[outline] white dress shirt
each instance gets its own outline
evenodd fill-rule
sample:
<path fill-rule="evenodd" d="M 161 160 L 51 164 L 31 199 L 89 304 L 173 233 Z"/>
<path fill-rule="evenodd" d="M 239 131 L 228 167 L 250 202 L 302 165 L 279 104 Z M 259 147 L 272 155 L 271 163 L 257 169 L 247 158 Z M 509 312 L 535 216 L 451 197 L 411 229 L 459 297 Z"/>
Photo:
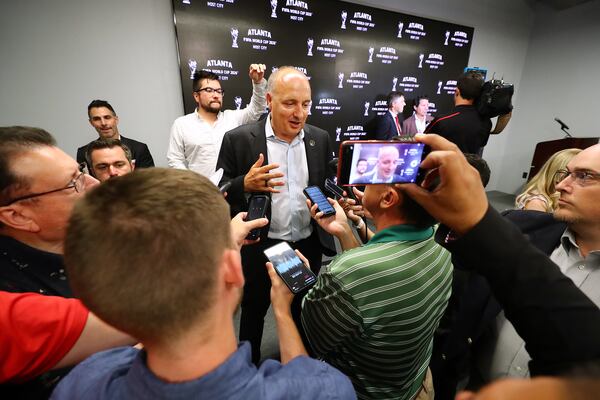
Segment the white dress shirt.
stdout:
<path fill-rule="evenodd" d="M 303 189 L 308 185 L 309 176 L 307 160 L 304 142 L 304 133 L 303 129 L 290 143 L 280 139 L 275 135 L 270 122 L 270 115 L 266 119 L 265 132 L 266 136 L 268 163 L 272 164 L 277 163 L 279 167 L 270 171 L 271 173 L 280 172 L 284 174 L 283 178 L 279 178 L 286 183 L 282 186 L 276 187 L 281 193 L 273 193 L 271 199 L 271 218 L 268 238 L 277 239 L 294 242 L 309 237 L 312 231 L 310 211 L 306 205 L 306 198 L 303 193 Z"/>
<path fill-rule="evenodd" d="M 171 127 L 169 147 L 167 153 L 168 166 L 172 168 L 189 169 L 208 177 L 214 173 L 223 137 L 226 132 L 243 124 L 256 121 L 264 113 L 266 106 L 266 80 L 258 84 L 253 84 L 253 93 L 249 105 L 241 110 L 230 110 L 220 111 L 217 116 L 217 121 L 213 124 L 203 120 L 198 114 L 196 109 L 193 113 L 177 118 Z"/>

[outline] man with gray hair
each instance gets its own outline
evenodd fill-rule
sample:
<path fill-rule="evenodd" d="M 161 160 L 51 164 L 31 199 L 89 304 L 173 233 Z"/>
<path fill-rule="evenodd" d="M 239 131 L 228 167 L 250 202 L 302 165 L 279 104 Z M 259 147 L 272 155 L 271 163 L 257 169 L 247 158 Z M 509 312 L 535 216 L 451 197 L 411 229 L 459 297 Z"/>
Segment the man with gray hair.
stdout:
<path fill-rule="evenodd" d="M 255 193 L 271 195 L 271 203 L 268 228 L 263 229 L 260 242 L 242 249 L 242 261 L 246 278 L 240 326 L 240 340 L 249 340 L 252 344 L 254 363 L 259 361 L 264 318 L 269 306 L 270 281 L 265 270 L 256 266 L 265 264 L 264 249 L 282 241 L 288 241 L 292 248 L 299 249 L 310 261 L 314 271 L 318 272 L 322 259 L 322 246 L 317 227 L 311 221 L 310 214 L 305 206 L 304 188 L 310 185 L 323 186 L 328 173 L 328 163 L 332 158 L 329 135 L 326 131 L 306 123 L 311 102 L 311 88 L 307 77 L 300 71 L 287 65 L 272 73 L 268 80 L 266 100 L 271 113 L 265 120 L 239 127 L 225 134 L 216 167 L 224 169 L 223 182 L 232 182 L 227 197 L 233 213 L 248 210 L 248 199 Z M 301 296 L 297 296 L 293 310 L 297 323 L 299 318 Z M 333 244 L 331 236 L 325 234 L 322 239 L 330 249 Z"/>

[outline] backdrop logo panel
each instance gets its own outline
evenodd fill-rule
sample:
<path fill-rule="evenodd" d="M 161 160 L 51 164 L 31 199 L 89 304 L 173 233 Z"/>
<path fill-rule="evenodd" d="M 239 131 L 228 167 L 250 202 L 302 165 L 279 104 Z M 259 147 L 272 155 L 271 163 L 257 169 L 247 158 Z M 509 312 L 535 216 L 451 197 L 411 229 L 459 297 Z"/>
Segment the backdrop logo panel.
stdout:
<path fill-rule="evenodd" d="M 183 97 L 186 113 L 194 112 L 196 105 L 192 92 L 192 76 L 197 70 L 208 69 L 220 75 L 226 94 L 223 100 L 223 109 L 243 109 L 250 101 L 252 85 L 246 71 L 251 63 L 267 64 L 267 75 L 283 65 L 293 65 L 310 77 L 313 102 L 308 122 L 329 131 L 332 142 L 354 138 L 373 138 L 377 118 L 387 111 L 386 96 L 392 90 L 403 91 L 408 105 L 417 96 L 427 95 L 430 100 L 430 113 L 435 116 L 447 114 L 452 110 L 456 80 L 467 65 L 474 32 L 473 28 L 336 0 L 185 0 L 173 0 L 177 34 Z M 412 107 L 405 106 L 404 117 L 412 115 Z"/>

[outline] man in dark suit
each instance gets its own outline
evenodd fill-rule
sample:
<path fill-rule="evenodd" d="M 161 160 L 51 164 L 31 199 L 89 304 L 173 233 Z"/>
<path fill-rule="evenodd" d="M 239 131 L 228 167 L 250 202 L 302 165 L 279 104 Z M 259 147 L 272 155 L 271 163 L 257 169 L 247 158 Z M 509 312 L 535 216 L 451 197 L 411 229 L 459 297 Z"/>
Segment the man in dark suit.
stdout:
<path fill-rule="evenodd" d="M 260 360 L 260 348 L 265 314 L 270 304 L 269 292 L 271 283 L 264 267 L 266 260 L 263 253 L 264 249 L 282 241 L 286 241 L 305 255 L 314 271 L 318 273 L 322 260 L 322 249 L 317 228 L 313 223 L 302 191 L 306 186 L 315 185 L 322 187 L 328 174 L 328 163 L 333 157 L 328 133 L 320 128 L 305 124 L 311 100 L 311 90 L 309 82 L 304 74 L 292 67 L 281 67 L 269 77 L 267 88 L 267 102 L 270 112 L 266 120 L 238 127 L 225 134 L 217 163 L 217 169 L 224 168 L 223 182 L 231 182 L 231 186 L 227 191 L 232 214 L 247 210 L 249 198 L 256 193 L 268 193 L 271 197 L 271 207 L 268 216 L 270 225 L 262 230 L 260 242 L 244 247 L 241 252 L 246 281 L 241 307 L 240 340 L 249 340 L 252 345 L 252 358 L 255 363 Z M 299 322 L 300 305 L 302 296 L 296 296 L 292 308 L 295 320 Z M 329 235 L 322 238 L 332 240 Z"/>
<path fill-rule="evenodd" d="M 402 134 L 406 136 L 413 136 L 417 133 L 424 133 L 427 126 L 434 118 L 428 114 L 429 106 L 429 99 L 425 96 L 419 96 L 414 99 L 413 107 L 414 111 L 412 116 L 403 121 L 402 126 Z"/>
<path fill-rule="evenodd" d="M 402 130 L 401 126 L 403 121 L 402 111 L 406 103 L 402 92 L 396 91 L 392 91 L 387 96 L 388 111 L 378 120 L 375 135 L 375 140 L 391 140 L 393 137 L 402 135 Z"/>
<path fill-rule="evenodd" d="M 90 124 L 97 130 L 100 139 L 118 139 L 131 150 L 133 160 L 135 160 L 135 166 L 138 168 L 154 167 L 154 162 L 151 154 L 146 144 L 135 140 L 123 137 L 118 130 L 118 125 L 119 119 L 111 105 L 106 100 L 93 100 L 88 106 L 88 116 Z M 86 153 L 89 144 L 78 148 L 76 158 L 78 163 L 86 162 Z M 87 170 L 90 170 L 90 165 Z"/>

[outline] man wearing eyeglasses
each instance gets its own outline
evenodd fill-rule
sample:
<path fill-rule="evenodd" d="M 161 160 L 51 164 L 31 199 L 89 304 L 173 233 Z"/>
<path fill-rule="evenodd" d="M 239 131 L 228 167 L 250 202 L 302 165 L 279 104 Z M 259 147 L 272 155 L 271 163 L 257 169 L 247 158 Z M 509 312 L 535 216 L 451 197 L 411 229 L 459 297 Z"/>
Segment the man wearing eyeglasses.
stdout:
<path fill-rule="evenodd" d="M 80 172 L 79 167 L 75 160 L 58 148 L 54 139 L 49 133 L 41 129 L 15 126 L 0 128 L 0 203 L 0 290 L 12 292 L 34 292 L 49 295 L 73 297 L 64 270 L 62 252 L 67 222 L 74 204 L 84 193 L 86 189 L 98 183 L 96 179 Z"/>
<path fill-rule="evenodd" d="M 208 177 L 214 173 L 224 133 L 241 125 L 257 121 L 266 110 L 266 82 L 264 78 L 265 64 L 251 64 L 249 68 L 249 76 L 253 83 L 253 92 L 249 104 L 246 108 L 238 110 L 222 110 L 224 91 L 221 87 L 218 75 L 212 72 L 204 70 L 196 71 L 193 81 L 193 95 L 198 107 L 194 112 L 176 119 L 171 129 L 170 140 L 167 156 L 169 168 L 188 169 Z"/>
<path fill-rule="evenodd" d="M 573 158 L 568 164 L 566 170 L 559 170 L 555 175 L 556 189 L 560 194 L 558 208 L 553 215 L 545 212 L 518 210 L 509 211 L 505 216 L 514 223 L 527 235 L 533 244 L 548 255 L 552 261 L 560 267 L 562 273 L 574 282 L 576 286 L 600 308 L 600 143 L 584 150 Z M 502 312 L 498 315 L 493 323 L 492 334 L 485 340 L 482 350 L 476 357 L 477 369 L 481 372 L 483 380 L 494 380 L 505 376 L 520 377 L 529 377 L 528 363 L 530 358 L 524 346 L 524 342 Z M 565 304 L 565 307 L 572 307 L 575 311 L 576 305 Z"/>

